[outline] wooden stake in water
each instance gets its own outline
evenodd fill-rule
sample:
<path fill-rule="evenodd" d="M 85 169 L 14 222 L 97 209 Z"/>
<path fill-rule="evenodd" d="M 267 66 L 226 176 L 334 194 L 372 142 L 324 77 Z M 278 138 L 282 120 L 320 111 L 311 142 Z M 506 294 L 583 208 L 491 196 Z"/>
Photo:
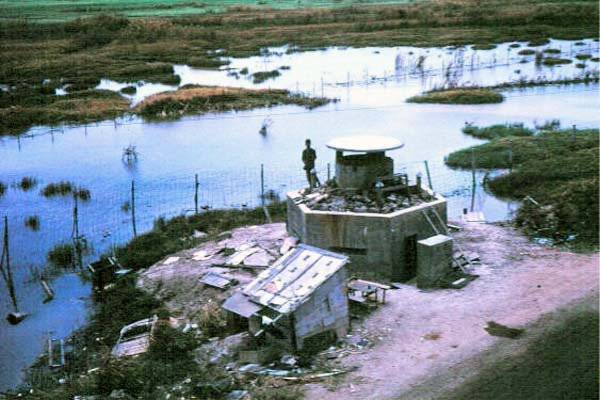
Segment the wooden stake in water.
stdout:
<path fill-rule="evenodd" d="M 4 218 L 4 228 L 3 245 L 2 256 L 0 259 L 0 271 L 7 286 L 12 303 L 15 313 L 19 312 L 18 311 L 18 305 L 13 282 L 10 266 L 9 242 L 8 219 L 6 215 Z"/>
<path fill-rule="evenodd" d="M 471 149 L 471 161 L 472 179 L 472 183 L 471 204 L 471 212 L 475 211 L 474 210 L 474 206 L 476 189 L 476 181 L 475 160 L 474 151 L 475 150 Z"/>
<path fill-rule="evenodd" d="M 195 174 L 195 191 L 194 200 L 195 210 L 195 214 L 198 214 L 198 199 L 199 183 L 198 174 Z"/>
<path fill-rule="evenodd" d="M 261 204 L 264 208 L 265 203 L 264 188 L 264 164 L 261 163 L 260 179 L 261 183 Z"/>
<path fill-rule="evenodd" d="M 132 179 L 131 186 L 131 214 L 133 233 L 134 237 L 136 237 L 137 236 L 137 232 L 135 214 L 135 184 L 133 180 Z"/>
<path fill-rule="evenodd" d="M 429 168 L 427 159 L 426 161 L 425 159 L 424 163 L 426 171 L 428 182 L 429 188 L 433 190 L 431 177 Z"/>

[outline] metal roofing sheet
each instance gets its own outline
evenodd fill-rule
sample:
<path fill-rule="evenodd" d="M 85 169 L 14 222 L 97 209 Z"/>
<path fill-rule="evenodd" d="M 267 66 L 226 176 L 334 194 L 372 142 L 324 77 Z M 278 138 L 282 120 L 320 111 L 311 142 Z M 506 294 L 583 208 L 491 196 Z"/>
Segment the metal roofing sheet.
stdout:
<path fill-rule="evenodd" d="M 281 313 L 288 313 L 295 310 L 302 303 L 323 283 L 332 275 L 345 265 L 348 260 L 346 256 L 303 244 L 287 253 L 268 269 L 264 271 L 244 289 L 243 293 L 257 303 L 271 308 Z"/>
<path fill-rule="evenodd" d="M 261 310 L 261 306 L 250 301 L 248 297 L 244 295 L 240 292 L 236 292 L 223 303 L 222 308 L 226 310 L 242 316 L 248 318 L 257 312 Z"/>

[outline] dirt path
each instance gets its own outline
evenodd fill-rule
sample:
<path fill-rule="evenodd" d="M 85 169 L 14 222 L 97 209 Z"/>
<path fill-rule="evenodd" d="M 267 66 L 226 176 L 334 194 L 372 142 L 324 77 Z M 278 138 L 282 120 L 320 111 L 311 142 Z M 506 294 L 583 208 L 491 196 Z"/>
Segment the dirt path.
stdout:
<path fill-rule="evenodd" d="M 380 338 L 379 342 L 366 352 L 351 355 L 341 360 L 344 367 L 359 366 L 357 370 L 351 373 L 331 392 L 331 387 L 321 384 L 307 385 L 307 399 L 362 399 L 435 398 L 434 391 L 440 393 L 444 385 L 450 387 L 467 378 L 473 372 L 484 351 L 507 342 L 513 352 L 526 345 L 527 339 L 516 341 L 490 336 L 483 328 L 490 319 L 507 326 L 520 327 L 533 323 L 545 314 L 586 298 L 597 304 L 599 254 L 581 255 L 533 245 L 513 229 L 483 224 L 470 224 L 455 237 L 467 251 L 478 252 L 483 263 L 472 271 L 481 277 L 462 290 L 442 290 L 425 292 L 408 285 L 389 293 L 388 303 L 379 309 L 362 324 L 353 326 L 353 333 L 368 332 L 368 336 Z M 422 390 L 414 391 L 433 376 L 446 374 L 446 380 L 428 395 Z M 455 379 L 448 377 L 452 368 L 462 367 Z M 474 366 L 465 368 L 470 363 Z"/>

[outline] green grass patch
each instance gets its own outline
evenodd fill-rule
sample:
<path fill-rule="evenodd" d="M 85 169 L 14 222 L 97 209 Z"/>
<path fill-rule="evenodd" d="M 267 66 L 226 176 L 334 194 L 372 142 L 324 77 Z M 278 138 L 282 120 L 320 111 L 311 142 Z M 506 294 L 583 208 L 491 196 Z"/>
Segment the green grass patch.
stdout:
<path fill-rule="evenodd" d="M 560 49 L 548 48 L 543 50 L 543 53 L 550 54 L 560 54 L 561 52 L 561 50 Z"/>
<path fill-rule="evenodd" d="M 273 79 L 280 76 L 282 74 L 277 70 L 273 70 L 271 71 L 257 72 L 252 74 L 253 82 L 254 83 L 256 84 L 261 83 L 267 81 L 265 80 Z"/>
<path fill-rule="evenodd" d="M 145 234 L 138 236 L 126 245 L 117 249 L 116 254 L 122 264 L 128 268 L 139 269 L 148 267 L 159 261 L 166 256 L 182 249 L 190 247 L 198 242 L 192 237 L 195 230 L 209 233 L 209 238 L 215 234 L 241 226 L 261 223 L 265 223 L 265 217 L 262 208 L 246 210 L 212 210 L 188 217 L 179 216 L 169 220 L 159 219 L 155 222 L 153 230 Z M 286 206 L 285 201 L 268 205 L 270 214 L 274 221 L 283 221 L 286 213 Z"/>
<path fill-rule="evenodd" d="M 539 203 L 536 204 L 526 200 L 518 212 L 515 220 L 527 233 L 549 237 L 561 241 L 568 241 L 576 244 L 597 246 L 599 229 L 598 196 L 599 131 L 595 129 L 567 130 L 541 131 L 532 136 L 509 136 L 497 137 L 487 143 L 451 153 L 445 160 L 448 165 L 455 168 L 470 168 L 473 153 L 476 168 L 489 169 L 513 169 L 510 173 L 501 175 L 490 180 L 487 187 L 499 197 L 521 200 L 529 196 Z"/>
<path fill-rule="evenodd" d="M 519 55 L 533 55 L 537 52 L 533 49 L 532 49 L 526 48 L 528 49 L 523 49 L 518 52 Z"/>
<path fill-rule="evenodd" d="M 568 59 L 552 57 L 546 57 L 542 59 L 542 64 L 546 66 L 552 66 L 564 64 L 568 64 L 572 63 L 572 60 Z"/>
<path fill-rule="evenodd" d="M 494 44 L 476 44 L 472 46 L 473 51 L 474 50 L 491 50 L 496 48 L 498 46 Z"/>
<path fill-rule="evenodd" d="M 507 400 L 520 399 L 543 400 L 576 399 L 598 399 L 598 328 L 599 318 L 597 313 L 586 311 L 572 316 L 551 329 L 538 338 L 521 354 L 503 359 L 485 367 L 472 379 L 440 398 L 446 400 L 472 399 L 487 400 Z"/>
<path fill-rule="evenodd" d="M 547 38 L 536 38 L 532 40 L 527 44 L 527 45 L 531 47 L 535 47 L 549 44 L 550 42 L 551 41 Z"/>
<path fill-rule="evenodd" d="M 491 89 L 485 88 L 452 88 L 450 89 L 436 90 L 428 92 L 418 96 L 410 97 L 406 102 L 413 103 L 425 103 L 448 104 L 488 104 L 501 103 L 505 98 L 499 93 Z"/>
<path fill-rule="evenodd" d="M 482 139 L 486 139 L 490 140 L 510 136 L 533 136 L 534 131 L 526 127 L 521 123 L 514 123 L 510 124 L 501 124 L 484 127 L 479 127 L 471 125 L 467 125 L 462 128 L 463 133 Z"/>
<path fill-rule="evenodd" d="M 134 86 L 130 86 L 132 85 L 128 86 L 127 86 L 121 89 L 120 92 L 124 94 L 131 95 L 135 94 L 137 92 L 137 88 Z"/>
<path fill-rule="evenodd" d="M 519 48 L 521 45 L 518 43 L 512 43 L 508 46 L 511 48 Z"/>
<path fill-rule="evenodd" d="M 581 60 L 586 60 L 592 58 L 591 54 L 577 54 L 575 57 L 576 59 Z"/>

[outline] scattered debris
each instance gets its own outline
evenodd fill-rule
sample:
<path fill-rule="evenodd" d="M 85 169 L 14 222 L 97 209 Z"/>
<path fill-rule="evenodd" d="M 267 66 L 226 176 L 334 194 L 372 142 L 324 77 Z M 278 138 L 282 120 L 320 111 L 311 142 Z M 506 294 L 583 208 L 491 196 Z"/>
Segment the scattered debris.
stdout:
<path fill-rule="evenodd" d="M 165 265 L 169 265 L 174 263 L 178 261 L 179 261 L 180 257 L 170 256 L 172 257 L 168 257 L 163 263 Z"/>
<path fill-rule="evenodd" d="M 353 301 L 360 303 L 364 303 L 367 301 L 371 301 L 378 303 L 385 304 L 386 292 L 392 288 L 390 286 L 370 281 L 358 279 L 352 279 L 347 282 L 348 294 L 348 298 Z"/>
<path fill-rule="evenodd" d="M 232 390 L 227 396 L 227 400 L 242 400 L 248 396 L 248 391 L 246 390 Z"/>
<path fill-rule="evenodd" d="M 493 321 L 488 321 L 487 326 L 483 328 L 490 334 L 490 335 L 515 339 L 519 338 L 524 333 L 524 329 L 512 328 L 508 327 Z"/>
<path fill-rule="evenodd" d="M 148 349 L 154 332 L 155 326 L 159 318 L 155 315 L 153 317 L 141 320 L 125 326 L 121 329 L 119 338 L 116 344 L 113 348 L 111 354 L 118 357 L 129 356 L 145 353 Z"/>
<path fill-rule="evenodd" d="M 200 280 L 200 282 L 210 286 L 218 288 L 226 291 L 229 287 L 237 285 L 239 282 L 232 278 L 218 273 L 213 271 L 208 271 Z"/>
<path fill-rule="evenodd" d="M 52 368 L 57 368 L 61 367 L 65 365 L 65 360 L 64 341 L 61 339 L 56 339 L 48 338 L 48 350 L 47 348 L 48 356 L 48 366 Z"/>
<path fill-rule="evenodd" d="M 295 204 L 304 204 L 312 210 L 325 211 L 332 211 L 366 213 L 390 213 L 435 200 L 433 196 L 418 186 L 409 186 L 408 184 L 380 188 L 373 190 L 349 190 L 323 185 L 313 190 L 309 193 L 306 191 L 299 191 L 299 197 L 294 198 Z"/>

